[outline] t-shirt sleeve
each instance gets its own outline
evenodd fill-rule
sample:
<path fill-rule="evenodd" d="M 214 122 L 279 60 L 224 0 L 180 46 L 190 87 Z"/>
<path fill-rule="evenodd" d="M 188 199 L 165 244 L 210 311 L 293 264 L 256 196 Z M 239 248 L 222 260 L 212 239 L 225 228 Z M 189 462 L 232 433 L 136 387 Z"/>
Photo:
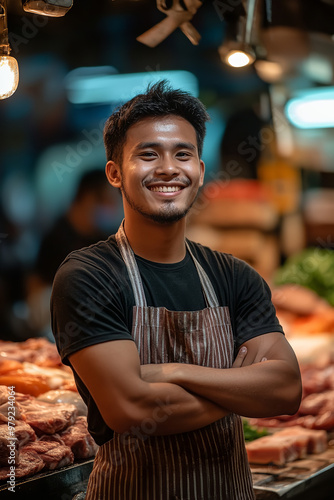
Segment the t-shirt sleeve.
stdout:
<path fill-rule="evenodd" d="M 117 280 L 106 276 L 97 268 L 75 258 L 69 258 L 59 267 L 54 280 L 51 301 L 51 318 L 53 334 L 63 363 L 69 365 L 68 356 L 81 349 L 96 344 L 112 340 L 122 340 L 126 339 L 133 340 L 124 313 L 124 305 Z"/>
<path fill-rule="evenodd" d="M 234 287 L 234 333 L 237 347 L 254 337 L 267 333 L 274 332 L 279 332 L 284 333 L 276 315 L 276 311 L 271 299 L 271 292 L 269 287 L 265 280 L 252 267 L 242 260 L 235 259 Z"/>

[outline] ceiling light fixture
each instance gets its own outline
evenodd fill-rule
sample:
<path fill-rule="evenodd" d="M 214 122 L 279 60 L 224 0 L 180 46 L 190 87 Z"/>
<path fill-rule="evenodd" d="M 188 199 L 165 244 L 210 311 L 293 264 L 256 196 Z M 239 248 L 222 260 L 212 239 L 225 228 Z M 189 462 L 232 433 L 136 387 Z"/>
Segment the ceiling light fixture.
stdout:
<path fill-rule="evenodd" d="M 0 99 L 4 99 L 9 97 L 14 93 L 17 88 L 19 79 L 19 73 L 18 64 L 15 58 L 9 55 L 11 50 L 8 39 L 7 16 L 7 0 L 0 0 Z"/>
<path fill-rule="evenodd" d="M 251 45 L 251 37 L 255 14 L 256 0 L 247 0 L 247 6 L 246 17 L 240 16 L 237 22 L 235 38 L 229 40 L 220 47 L 219 48 L 219 53 L 222 60 L 224 62 L 230 66 L 237 68 L 245 67 L 253 63 L 256 57 Z"/>
<path fill-rule="evenodd" d="M 22 0 L 22 6 L 24 11 L 26 12 L 38 14 L 50 17 L 61 17 L 65 15 L 69 11 L 73 5 L 73 0 Z"/>
<path fill-rule="evenodd" d="M 226 58 L 226 62 L 231 66 L 236 68 L 241 67 L 247 66 L 253 62 L 255 58 L 253 54 L 248 50 L 246 49 L 242 49 L 244 50 L 230 50 L 227 55 Z"/>

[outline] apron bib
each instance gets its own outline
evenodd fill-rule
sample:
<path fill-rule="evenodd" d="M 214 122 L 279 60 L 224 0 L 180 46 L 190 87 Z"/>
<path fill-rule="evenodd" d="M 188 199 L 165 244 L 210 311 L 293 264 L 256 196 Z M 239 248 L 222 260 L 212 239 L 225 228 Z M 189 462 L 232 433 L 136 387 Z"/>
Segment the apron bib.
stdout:
<path fill-rule="evenodd" d="M 169 417 L 158 401 L 156 412 L 130 433 L 114 434 L 113 438 L 99 448 L 89 480 L 86 500 L 254 500 L 252 480 L 245 449 L 242 422 L 239 416 L 231 414 L 216 422 L 198 430 L 169 436 L 152 436 L 158 422 Z M 213 287 L 205 272 L 186 244 L 199 275 L 207 307 L 201 311 L 170 311 L 163 307 L 147 307 L 141 278 L 134 254 L 127 240 L 122 223 L 116 235 L 116 240 L 130 277 L 136 304 L 133 309 L 132 335 L 137 345 L 141 364 L 174 362 L 187 363 L 218 368 L 231 368 L 233 361 L 234 345 L 228 307 L 220 307 Z"/>

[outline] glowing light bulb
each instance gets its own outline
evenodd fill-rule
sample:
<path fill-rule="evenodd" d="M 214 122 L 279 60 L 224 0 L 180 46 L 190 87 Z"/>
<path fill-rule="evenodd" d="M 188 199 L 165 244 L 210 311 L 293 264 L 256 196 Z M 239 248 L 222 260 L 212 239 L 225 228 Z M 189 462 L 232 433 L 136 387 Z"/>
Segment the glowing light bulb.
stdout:
<path fill-rule="evenodd" d="M 230 66 L 235 67 L 243 67 L 248 65 L 252 63 L 253 62 L 253 58 L 249 55 L 243 51 L 236 50 L 231 52 L 230 52 L 228 56 L 227 57 L 227 61 Z"/>
<path fill-rule="evenodd" d="M 19 73 L 18 64 L 16 59 L 8 55 L 0 55 L 0 99 L 4 99 L 10 97 L 14 93 L 17 88 L 19 79 Z"/>

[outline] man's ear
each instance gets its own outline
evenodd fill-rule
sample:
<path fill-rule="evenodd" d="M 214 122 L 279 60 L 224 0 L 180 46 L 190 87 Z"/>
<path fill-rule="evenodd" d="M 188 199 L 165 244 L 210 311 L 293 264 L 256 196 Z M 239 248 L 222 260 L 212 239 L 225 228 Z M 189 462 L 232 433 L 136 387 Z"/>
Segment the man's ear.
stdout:
<path fill-rule="evenodd" d="M 120 167 L 116 163 L 112 161 L 108 161 L 105 168 L 106 178 L 107 176 L 108 181 L 113 187 L 120 188 L 121 186 L 121 180 Z"/>
<path fill-rule="evenodd" d="M 205 169 L 205 165 L 203 161 L 201 159 L 200 161 L 200 180 L 199 185 L 200 187 L 203 186 L 204 181 Z"/>

